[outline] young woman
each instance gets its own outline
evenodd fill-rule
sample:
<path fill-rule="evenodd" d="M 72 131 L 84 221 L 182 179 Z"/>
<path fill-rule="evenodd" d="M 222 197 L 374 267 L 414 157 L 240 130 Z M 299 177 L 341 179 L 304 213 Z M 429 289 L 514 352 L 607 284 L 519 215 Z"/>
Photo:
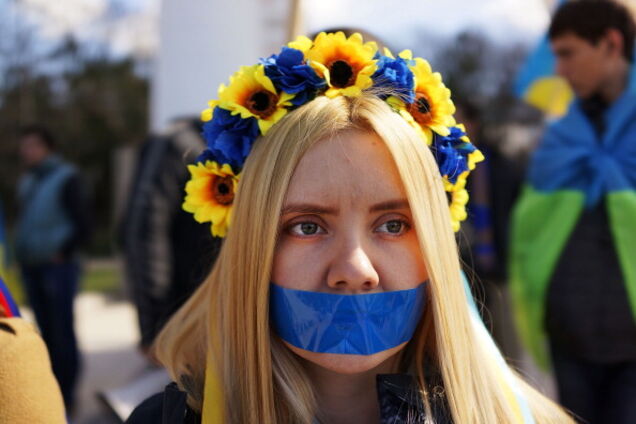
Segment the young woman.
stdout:
<path fill-rule="evenodd" d="M 452 117 L 454 110 L 448 91 L 427 63 L 404 52 L 397 58 L 379 54 L 373 43 L 363 43 L 359 35 L 321 34 L 313 41 L 302 37 L 256 66 L 241 68 L 203 115 L 208 148 L 192 171 L 184 208 L 194 213 L 197 220 L 211 222 L 213 234 L 226 237 L 220 256 L 207 280 L 162 331 L 156 346 L 157 355 L 177 383 L 139 406 L 128 422 L 197 423 L 566 423 L 573 422 L 560 408 L 526 384 L 507 367 L 478 318 L 462 277 L 453 231 L 459 224 L 467 197 L 464 186 L 469 171 L 481 158 Z"/>

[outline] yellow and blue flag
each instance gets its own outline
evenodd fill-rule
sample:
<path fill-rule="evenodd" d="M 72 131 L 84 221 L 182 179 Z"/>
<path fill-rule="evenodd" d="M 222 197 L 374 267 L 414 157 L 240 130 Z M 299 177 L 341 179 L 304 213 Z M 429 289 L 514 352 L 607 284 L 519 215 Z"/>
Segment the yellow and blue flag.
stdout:
<path fill-rule="evenodd" d="M 573 93 L 565 80 L 555 74 L 555 58 L 551 50 L 549 40 L 546 34 L 528 58 L 519 73 L 515 82 L 515 92 L 517 96 L 548 114 L 554 117 L 559 117 L 564 115 L 574 97 Z M 559 0 L 558 7 L 567 0 Z"/>

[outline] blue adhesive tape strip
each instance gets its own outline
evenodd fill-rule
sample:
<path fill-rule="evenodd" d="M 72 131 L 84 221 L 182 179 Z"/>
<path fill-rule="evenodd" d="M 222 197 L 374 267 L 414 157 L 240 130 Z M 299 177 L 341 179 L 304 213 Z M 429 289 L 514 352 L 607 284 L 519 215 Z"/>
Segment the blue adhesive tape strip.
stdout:
<path fill-rule="evenodd" d="M 411 339 L 423 313 L 425 302 L 425 282 L 413 289 L 396 291 L 353 295 L 345 295 L 287 289 L 273 283 L 270 286 L 270 314 L 271 324 L 278 335 L 285 341 L 296 347 L 313 352 L 322 353 L 369 355 L 395 347 Z"/>

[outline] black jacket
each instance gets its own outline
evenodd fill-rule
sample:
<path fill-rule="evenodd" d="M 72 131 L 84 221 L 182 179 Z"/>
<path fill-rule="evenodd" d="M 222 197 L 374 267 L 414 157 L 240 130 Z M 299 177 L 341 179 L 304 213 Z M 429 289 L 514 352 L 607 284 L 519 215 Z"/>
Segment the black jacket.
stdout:
<path fill-rule="evenodd" d="M 138 161 L 126 208 L 119 227 L 119 238 L 125 262 L 126 278 L 130 286 L 130 292 L 138 313 L 142 346 L 150 346 L 165 323 L 190 296 L 205 278 L 218 254 L 222 239 L 211 237 L 209 225 L 197 223 L 191 214 L 183 210 L 184 188 L 190 176 L 186 165 L 193 162 L 206 145 L 199 134 L 200 130 L 192 122 L 179 122 L 162 136 L 150 137 L 139 152 Z"/>
<path fill-rule="evenodd" d="M 414 377 L 404 374 L 377 375 L 377 388 L 380 407 L 382 424 L 419 424 L 425 422 L 425 413 L 418 391 L 417 383 Z M 187 406 L 186 399 L 186 393 L 179 390 L 175 382 L 166 387 L 165 391 L 149 398 L 136 408 L 126 422 L 128 424 L 200 424 L 202 418 Z M 435 385 L 432 390 L 431 399 L 431 413 L 436 424 L 451 424 L 452 421 L 441 384 Z"/>

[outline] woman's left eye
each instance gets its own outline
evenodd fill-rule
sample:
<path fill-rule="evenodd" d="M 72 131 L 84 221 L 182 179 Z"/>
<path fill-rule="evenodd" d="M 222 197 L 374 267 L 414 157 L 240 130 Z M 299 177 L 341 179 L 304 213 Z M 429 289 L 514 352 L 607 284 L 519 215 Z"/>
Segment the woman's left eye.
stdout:
<path fill-rule="evenodd" d="M 325 230 L 321 226 L 316 223 L 308 221 L 310 222 L 304 222 L 298 223 L 290 227 L 289 232 L 295 235 L 302 236 L 310 236 L 320 234 L 324 234 Z"/>
<path fill-rule="evenodd" d="M 379 226 L 376 230 L 378 232 L 383 232 L 391 234 L 400 234 L 407 230 L 407 224 L 400 220 L 391 220 L 386 222 Z"/>

